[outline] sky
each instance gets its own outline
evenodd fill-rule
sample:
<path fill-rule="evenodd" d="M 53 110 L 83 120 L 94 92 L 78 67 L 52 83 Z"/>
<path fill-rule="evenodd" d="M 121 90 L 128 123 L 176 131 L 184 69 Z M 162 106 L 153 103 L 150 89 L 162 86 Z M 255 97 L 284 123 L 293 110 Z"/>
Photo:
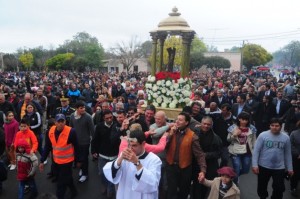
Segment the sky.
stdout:
<path fill-rule="evenodd" d="M 197 34 L 206 44 L 216 46 L 219 51 L 236 46 L 241 47 L 243 43 L 252 43 L 259 44 L 270 52 L 275 52 L 293 40 L 300 40 L 300 14 L 299 10 L 300 0 L 193 0 L 0 0 L 0 52 L 13 53 L 19 48 L 27 49 L 42 46 L 47 49 L 57 47 L 66 40 L 71 40 L 76 33 L 84 31 L 98 38 L 99 42 L 106 48 L 114 47 L 119 42 L 127 42 L 135 35 L 142 41 L 150 40 L 149 31 L 154 30 L 160 21 L 167 17 L 175 5 L 183 17 Z"/>

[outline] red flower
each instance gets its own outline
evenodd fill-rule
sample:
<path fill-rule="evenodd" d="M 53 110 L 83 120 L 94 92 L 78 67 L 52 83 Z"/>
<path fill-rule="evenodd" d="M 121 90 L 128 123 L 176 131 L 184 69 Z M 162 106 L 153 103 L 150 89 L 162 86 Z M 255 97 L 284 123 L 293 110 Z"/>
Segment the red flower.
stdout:
<path fill-rule="evenodd" d="M 169 78 L 176 81 L 180 78 L 180 73 L 178 72 L 168 72 L 162 71 L 164 72 L 158 72 L 156 75 L 156 80 L 163 80 Z"/>

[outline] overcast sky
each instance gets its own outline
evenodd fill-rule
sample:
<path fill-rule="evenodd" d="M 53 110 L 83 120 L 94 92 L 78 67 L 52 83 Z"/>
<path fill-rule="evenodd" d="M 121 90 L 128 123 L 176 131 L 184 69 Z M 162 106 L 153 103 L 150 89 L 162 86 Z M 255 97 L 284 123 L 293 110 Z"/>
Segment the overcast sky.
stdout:
<path fill-rule="evenodd" d="M 149 32 L 157 27 L 159 21 L 167 17 L 173 7 L 177 6 L 182 17 L 187 20 L 191 28 L 195 30 L 199 37 L 204 39 L 207 44 L 217 46 L 219 51 L 236 46 L 241 46 L 244 39 L 246 43 L 256 43 L 261 45 L 269 51 L 273 52 L 294 40 L 300 40 L 300 0 L 192 0 L 0 0 L 0 52 L 15 52 L 17 48 L 33 48 L 41 45 L 45 48 L 52 46 L 56 48 L 66 40 L 71 38 L 78 32 L 85 31 L 98 38 L 105 48 L 113 47 L 116 42 L 129 40 L 134 35 L 138 36 L 142 41 L 150 39 Z"/>

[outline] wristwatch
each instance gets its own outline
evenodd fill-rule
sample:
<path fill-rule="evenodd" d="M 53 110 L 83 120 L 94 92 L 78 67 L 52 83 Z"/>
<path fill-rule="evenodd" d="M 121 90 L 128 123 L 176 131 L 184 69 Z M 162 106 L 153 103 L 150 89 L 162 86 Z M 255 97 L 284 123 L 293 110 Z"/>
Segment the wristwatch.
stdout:
<path fill-rule="evenodd" d="M 138 162 L 133 164 L 136 166 L 139 166 L 141 164 L 140 161 L 136 161 Z"/>

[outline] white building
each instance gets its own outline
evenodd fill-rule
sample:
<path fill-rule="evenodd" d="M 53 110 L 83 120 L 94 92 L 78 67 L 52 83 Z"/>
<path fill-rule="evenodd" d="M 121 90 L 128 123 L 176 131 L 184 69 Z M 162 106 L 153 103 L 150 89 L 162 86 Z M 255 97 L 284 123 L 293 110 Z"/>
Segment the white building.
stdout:
<path fill-rule="evenodd" d="M 104 60 L 103 62 L 106 69 L 107 67 L 107 72 L 117 72 L 115 73 L 127 72 L 126 67 L 125 68 L 121 62 L 117 59 L 110 59 L 108 60 Z M 151 70 L 151 65 L 147 59 L 145 58 L 139 58 L 141 59 L 137 59 L 137 60 L 132 66 L 129 71 L 134 72 L 150 72 Z"/>

